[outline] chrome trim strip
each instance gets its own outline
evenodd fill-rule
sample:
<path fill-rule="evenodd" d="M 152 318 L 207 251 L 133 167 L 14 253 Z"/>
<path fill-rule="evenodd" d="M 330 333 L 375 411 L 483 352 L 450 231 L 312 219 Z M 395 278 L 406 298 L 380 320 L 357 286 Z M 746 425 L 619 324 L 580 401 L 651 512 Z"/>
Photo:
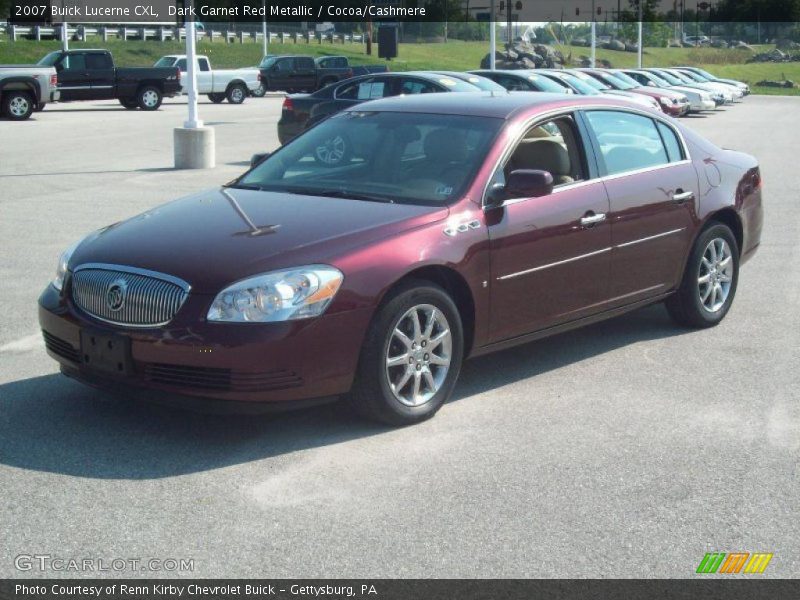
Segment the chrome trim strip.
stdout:
<path fill-rule="evenodd" d="M 73 273 L 86 269 L 90 269 L 127 272 L 144 276 L 156 279 L 160 279 L 174 284 L 180 286 L 186 293 L 190 292 L 191 288 L 190 284 L 179 278 L 166 274 L 136 267 L 103 263 L 84 263 L 73 268 Z"/>
<path fill-rule="evenodd" d="M 506 280 L 553 267 L 558 266 L 576 261 L 608 252 L 612 250 L 612 247 L 608 247 L 596 251 L 540 266 L 530 269 L 502 276 L 498 277 L 498 280 Z"/>
<path fill-rule="evenodd" d="M 686 229 L 685 227 L 672 230 L 642 238 L 619 244 L 616 245 L 615 248 L 623 248 L 635 245 L 670 235 L 678 233 Z"/>

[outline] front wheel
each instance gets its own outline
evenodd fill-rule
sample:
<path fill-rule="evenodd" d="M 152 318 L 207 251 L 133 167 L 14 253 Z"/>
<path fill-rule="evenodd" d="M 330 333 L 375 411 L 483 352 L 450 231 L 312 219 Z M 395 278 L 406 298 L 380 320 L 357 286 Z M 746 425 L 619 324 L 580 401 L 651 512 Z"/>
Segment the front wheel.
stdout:
<path fill-rule="evenodd" d="M 266 87 L 264 83 L 262 82 L 259 86 L 259 87 L 254 90 L 252 90 L 251 94 L 255 97 L 260 98 L 264 97 L 266 94 Z"/>
<path fill-rule="evenodd" d="M 679 324 L 690 327 L 703 328 L 715 326 L 725 317 L 733 301 L 737 287 L 739 270 L 739 249 L 736 239 L 729 227 L 720 223 L 715 223 L 701 233 L 694 245 L 680 287 L 666 302 L 669 315 Z"/>
<path fill-rule="evenodd" d="M 137 98 L 138 105 L 142 110 L 149 111 L 153 111 L 158 109 L 162 103 L 163 97 L 160 89 L 154 86 L 145 86 L 138 91 Z"/>
<path fill-rule="evenodd" d="M 28 119 L 34 111 L 34 104 L 32 96 L 28 92 L 22 91 L 8 91 L 3 94 L 2 105 L 2 113 L 10 119 L 19 121 Z"/>
<path fill-rule="evenodd" d="M 234 104 L 241 104 L 246 100 L 247 92 L 246 87 L 240 84 L 236 84 L 229 87 L 227 91 L 227 99 L 229 103 Z"/>
<path fill-rule="evenodd" d="M 432 417 L 452 394 L 460 370 L 463 353 L 463 333 L 461 319 L 457 308 L 450 296 L 440 287 L 426 281 L 415 281 L 404 285 L 379 310 L 370 326 L 363 347 L 356 379 L 350 394 L 350 402 L 357 412 L 366 418 L 397 426 L 413 424 Z"/>

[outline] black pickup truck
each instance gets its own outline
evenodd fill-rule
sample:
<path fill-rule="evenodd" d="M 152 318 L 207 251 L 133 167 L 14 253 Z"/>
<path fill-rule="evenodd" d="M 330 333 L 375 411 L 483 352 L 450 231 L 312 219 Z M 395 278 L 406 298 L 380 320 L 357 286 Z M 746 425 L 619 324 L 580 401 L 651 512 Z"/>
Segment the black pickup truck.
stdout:
<path fill-rule="evenodd" d="M 307 92 L 313 92 L 330 84 L 353 76 L 353 70 L 345 60 L 344 66 L 326 66 L 315 61 L 313 57 L 302 55 L 283 55 L 281 56 L 270 56 L 263 59 L 259 66 L 261 82 L 266 91 Z M 325 57 L 328 59 L 341 57 Z"/>
<path fill-rule="evenodd" d="M 163 98 L 177 95 L 181 92 L 180 71 L 175 67 L 116 68 L 109 50 L 80 50 L 55 51 L 48 54 L 36 64 L 55 67 L 58 77 L 58 89 L 60 93 L 60 101 L 70 101 L 116 99 L 127 109 L 157 110 L 161 105 Z"/>

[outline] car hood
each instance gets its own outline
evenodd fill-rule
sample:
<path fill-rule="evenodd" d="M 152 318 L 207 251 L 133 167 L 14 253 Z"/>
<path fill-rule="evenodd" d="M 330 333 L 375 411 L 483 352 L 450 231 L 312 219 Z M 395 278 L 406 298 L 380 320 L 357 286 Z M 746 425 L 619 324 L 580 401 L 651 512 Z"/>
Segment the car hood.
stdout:
<path fill-rule="evenodd" d="M 70 261 L 70 269 L 88 262 L 130 266 L 159 272 L 181 278 L 190 284 L 195 292 L 214 294 L 227 284 L 246 277 L 276 269 L 309 264 L 331 263 L 348 251 L 412 228 L 445 218 L 449 212 L 446 207 L 419 206 L 224 188 L 199 193 L 158 207 L 90 234 L 75 250 Z"/>
<path fill-rule="evenodd" d="M 688 86 L 680 85 L 675 85 L 670 87 L 671 90 L 682 93 L 689 98 L 699 98 L 701 94 L 708 91 L 702 89 Z"/>

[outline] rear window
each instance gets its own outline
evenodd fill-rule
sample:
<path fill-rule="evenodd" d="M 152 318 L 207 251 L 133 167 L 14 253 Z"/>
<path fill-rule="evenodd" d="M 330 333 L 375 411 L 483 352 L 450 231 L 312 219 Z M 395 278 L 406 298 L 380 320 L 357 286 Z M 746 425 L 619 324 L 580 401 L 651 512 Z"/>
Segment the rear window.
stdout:
<path fill-rule="evenodd" d="M 602 157 L 609 175 L 661 165 L 671 162 L 667 149 L 655 121 L 648 117 L 621 111 L 586 111 L 586 115 L 590 125 L 599 143 Z M 673 134 L 672 143 L 678 144 Z"/>

